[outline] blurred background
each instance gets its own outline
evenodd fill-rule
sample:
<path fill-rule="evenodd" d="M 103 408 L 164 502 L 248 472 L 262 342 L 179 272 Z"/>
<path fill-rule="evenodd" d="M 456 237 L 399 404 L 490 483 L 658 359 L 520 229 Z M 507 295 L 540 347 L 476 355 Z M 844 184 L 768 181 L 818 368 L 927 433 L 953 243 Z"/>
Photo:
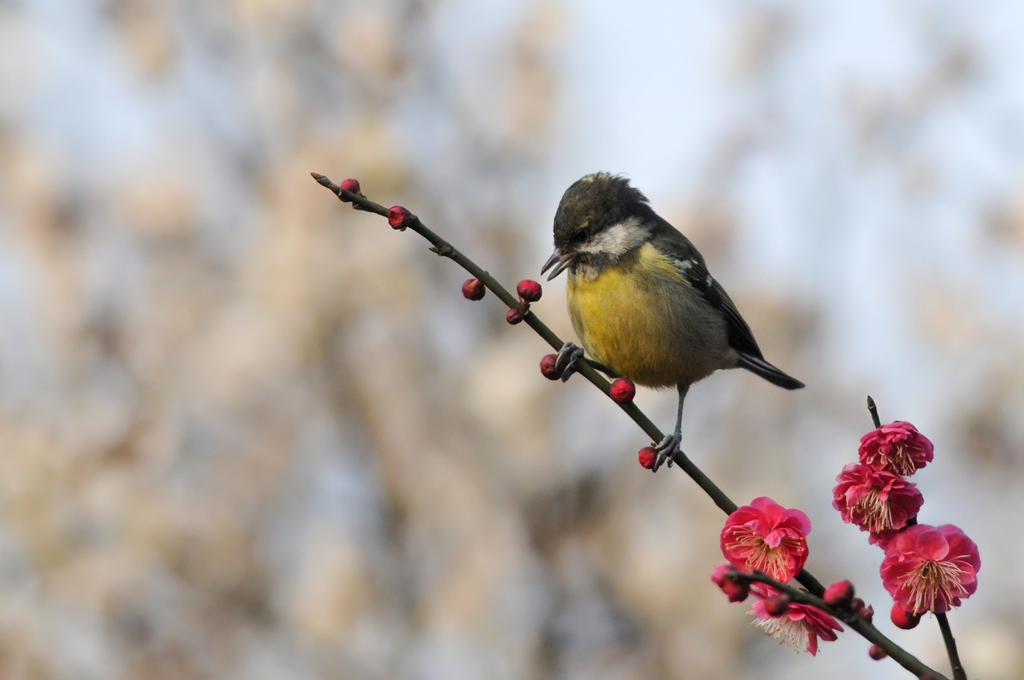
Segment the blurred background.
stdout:
<path fill-rule="evenodd" d="M 807 512 L 814 523 L 809 568 L 825 582 L 849 577 L 878 612 L 879 627 L 931 664 L 949 671 L 934 619 L 907 633 L 893 628 L 877 569 L 883 555 L 831 508 L 831 487 L 870 425 L 864 396 L 875 396 L 884 421 L 910 419 L 936 443 L 936 461 L 915 477 L 926 497 L 922 522 L 957 524 L 981 546 L 980 589 L 950 618 L 968 672 L 986 680 L 1024 679 L 1024 417 L 1024 12 L 1015 0 L 862 2 L 585 0 L 231 0 L 1 0 L 0 5 L 0 679 L 247 679 L 908 678 L 892 661 L 871 662 L 865 641 L 849 632 L 811 658 L 765 636 L 709 582 L 724 516 L 676 469 L 652 476 L 635 462 L 646 438 L 610 402 L 579 378 L 566 385 L 544 381 L 536 365 L 549 348 L 525 326 L 509 328 L 493 295 L 471 304 L 458 292 L 465 273 L 426 251 L 426 242 L 340 204 L 307 173 L 358 178 L 371 199 L 406 205 L 508 285 L 536 274 L 550 250 L 552 214 L 565 187 L 596 169 L 628 174 L 659 211 L 695 241 L 752 326 L 768 358 L 809 385 L 790 394 L 741 371 L 719 374 L 690 390 L 683 447 L 740 504 L 762 494 Z M 561 278 L 534 308 L 563 338 L 571 338 Z M 672 425 L 675 394 L 641 390 L 637 401 L 665 429 Z"/>

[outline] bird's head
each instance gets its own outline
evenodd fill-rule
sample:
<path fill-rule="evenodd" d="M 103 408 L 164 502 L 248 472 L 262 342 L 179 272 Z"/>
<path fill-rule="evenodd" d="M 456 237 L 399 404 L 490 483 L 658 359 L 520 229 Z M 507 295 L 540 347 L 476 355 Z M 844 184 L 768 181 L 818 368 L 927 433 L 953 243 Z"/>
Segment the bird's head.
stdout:
<path fill-rule="evenodd" d="M 574 264 L 598 265 L 611 263 L 642 244 L 649 235 L 651 209 L 648 205 L 646 197 L 623 177 L 601 172 L 588 175 L 573 183 L 565 192 L 557 209 L 554 220 L 554 235 L 555 251 L 542 270 L 541 274 L 554 267 L 548 279 L 552 279 Z"/>

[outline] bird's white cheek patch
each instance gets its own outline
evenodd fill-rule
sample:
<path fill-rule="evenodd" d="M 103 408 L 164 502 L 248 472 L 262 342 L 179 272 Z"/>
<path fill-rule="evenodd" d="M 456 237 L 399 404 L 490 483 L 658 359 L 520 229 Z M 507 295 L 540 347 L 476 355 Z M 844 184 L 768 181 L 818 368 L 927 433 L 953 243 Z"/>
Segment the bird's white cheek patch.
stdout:
<path fill-rule="evenodd" d="M 644 230 L 640 228 L 639 219 L 631 218 L 614 225 L 600 232 L 578 249 L 582 252 L 593 254 L 605 254 L 615 256 L 620 255 L 634 248 L 643 242 L 645 235 Z"/>

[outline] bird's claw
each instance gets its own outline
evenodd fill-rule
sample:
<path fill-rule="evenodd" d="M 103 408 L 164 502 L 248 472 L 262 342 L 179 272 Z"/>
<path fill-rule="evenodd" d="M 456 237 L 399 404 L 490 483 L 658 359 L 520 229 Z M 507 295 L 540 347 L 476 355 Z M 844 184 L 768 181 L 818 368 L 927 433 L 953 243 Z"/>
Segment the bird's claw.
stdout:
<path fill-rule="evenodd" d="M 673 433 L 664 437 L 661 442 L 654 447 L 657 452 L 657 456 L 651 472 L 656 472 L 663 464 L 667 463 L 668 468 L 672 466 L 672 462 L 675 455 L 680 450 L 681 435 L 677 433 Z"/>
<path fill-rule="evenodd" d="M 558 353 L 557 359 L 555 364 L 556 368 L 561 371 L 561 378 L 562 382 L 567 381 L 572 374 L 576 372 L 576 363 L 584 354 L 584 350 L 580 347 L 571 342 L 566 342 Z"/>

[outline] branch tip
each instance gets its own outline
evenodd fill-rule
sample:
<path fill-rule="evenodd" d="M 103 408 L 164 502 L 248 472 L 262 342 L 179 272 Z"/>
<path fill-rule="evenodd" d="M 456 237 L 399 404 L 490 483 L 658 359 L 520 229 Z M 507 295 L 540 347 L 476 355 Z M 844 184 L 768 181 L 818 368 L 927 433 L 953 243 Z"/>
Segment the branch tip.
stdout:
<path fill-rule="evenodd" d="M 337 194 L 340 189 L 340 187 L 336 185 L 327 177 L 319 173 L 311 172 L 310 174 L 317 183 L 331 190 Z"/>
<path fill-rule="evenodd" d="M 874 425 L 876 429 L 881 428 L 882 425 L 875 402 L 869 394 L 867 397 L 867 407 L 871 415 Z"/>

